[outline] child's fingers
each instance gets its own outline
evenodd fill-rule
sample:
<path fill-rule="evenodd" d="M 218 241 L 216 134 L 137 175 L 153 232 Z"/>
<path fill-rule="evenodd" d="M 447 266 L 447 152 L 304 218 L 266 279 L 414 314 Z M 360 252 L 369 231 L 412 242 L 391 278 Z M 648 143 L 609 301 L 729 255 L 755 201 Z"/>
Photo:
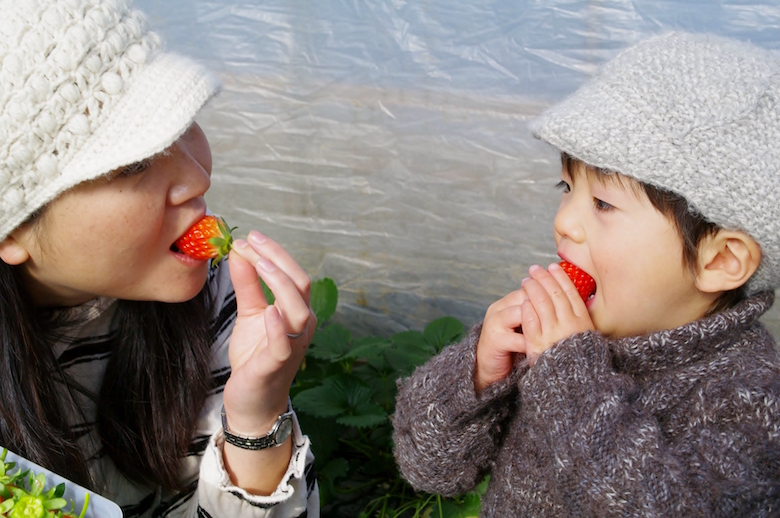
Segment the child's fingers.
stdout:
<path fill-rule="evenodd" d="M 587 307 L 575 285 L 563 269 L 558 263 L 552 263 L 548 268 L 548 272 L 558 283 L 563 290 L 575 315 L 579 316 L 587 314 Z"/>
<path fill-rule="evenodd" d="M 560 287 L 550 286 L 547 281 L 548 286 L 543 285 L 539 278 L 536 270 L 532 267 L 530 271 L 532 276 L 523 280 L 523 287 L 528 296 L 527 302 L 532 305 L 540 320 L 543 328 L 547 325 L 554 324 L 557 320 L 557 310 L 554 298 L 565 298 L 565 295 Z M 549 273 L 545 275 L 550 279 Z"/>
<path fill-rule="evenodd" d="M 541 319 L 543 328 L 545 321 L 554 322 L 563 318 L 569 318 L 575 314 L 572 308 L 573 303 L 583 304 L 572 282 L 558 265 L 552 266 L 552 273 L 535 265 L 529 269 L 529 275 L 544 289 L 544 294 L 535 291 L 532 300 Z M 577 298 L 572 299 L 572 290 Z M 547 305 L 549 300 L 551 307 Z M 556 276 L 553 273 L 561 274 Z"/>
<path fill-rule="evenodd" d="M 264 310 L 268 307 L 268 303 L 263 292 L 262 287 L 258 279 L 256 268 L 240 255 L 231 251 L 228 263 L 229 271 L 231 279 L 236 295 L 237 313 L 240 315 L 252 315 L 257 314 Z"/>
<path fill-rule="evenodd" d="M 490 317 L 491 315 L 502 311 L 509 307 L 515 306 L 519 307 L 526 298 L 526 294 L 524 290 L 520 289 L 509 293 L 489 306 L 486 315 L 486 319 Z"/>
<path fill-rule="evenodd" d="M 522 320 L 520 305 L 513 305 L 494 313 L 490 318 L 486 316 L 477 346 L 474 379 L 475 388 L 478 393 L 489 385 L 508 376 L 513 367 L 516 354 L 525 352 L 524 336 L 514 330 Z"/>
<path fill-rule="evenodd" d="M 523 333 L 527 337 L 535 337 L 541 335 L 544 327 L 541 319 L 531 299 L 529 298 L 522 304 L 521 309 L 523 317 L 522 319 Z"/>

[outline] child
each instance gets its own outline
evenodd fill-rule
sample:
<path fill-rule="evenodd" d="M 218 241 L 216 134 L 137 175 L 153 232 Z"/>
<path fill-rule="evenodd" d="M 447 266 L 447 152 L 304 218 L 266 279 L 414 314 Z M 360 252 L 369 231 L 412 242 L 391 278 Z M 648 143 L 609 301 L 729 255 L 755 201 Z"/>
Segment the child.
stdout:
<path fill-rule="evenodd" d="M 758 320 L 774 301 L 774 288 L 780 286 L 780 210 L 780 63 L 775 55 L 752 45 L 714 36 L 673 33 L 649 39 L 619 54 L 596 78 L 532 123 L 535 135 L 562 151 L 562 198 L 554 224 L 557 253 L 596 280 L 596 293 L 584 302 L 560 266 L 532 266 L 520 289 L 495 302 L 465 340 L 446 349 L 400 384 L 394 421 L 397 460 L 405 477 L 418 489 L 451 496 L 471 489 L 489 473 L 490 481 L 482 502 L 482 516 L 775 516 L 780 514 L 780 364 L 772 337 Z"/>
<path fill-rule="evenodd" d="M 192 118 L 218 89 L 217 79 L 190 60 L 162 51 L 160 37 L 147 30 L 144 17 L 124 0 L 2 0 L 0 23 L 0 313 L 0 444 L 121 504 L 125 517 L 177 516 L 252 517 L 318 516 L 318 498 L 309 443 L 288 406 L 288 391 L 317 323 L 309 304 L 309 277 L 278 244 L 256 232 L 236 242 L 229 262 L 216 269 L 184 255 L 172 244 L 207 213 L 204 194 L 210 186 L 211 156 L 205 135 Z M 258 274 L 277 295 L 274 306 L 265 302 Z M 233 435 L 252 438 L 250 450 L 240 441 L 225 442 Z M 278 423 L 275 448 L 265 438 Z"/>

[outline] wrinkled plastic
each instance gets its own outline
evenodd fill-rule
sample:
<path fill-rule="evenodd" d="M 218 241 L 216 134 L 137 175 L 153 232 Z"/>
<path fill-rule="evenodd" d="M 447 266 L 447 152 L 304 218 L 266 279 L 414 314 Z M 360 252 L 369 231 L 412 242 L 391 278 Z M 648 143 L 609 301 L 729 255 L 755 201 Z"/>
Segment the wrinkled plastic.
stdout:
<path fill-rule="evenodd" d="M 313 277 L 333 277 L 341 293 L 336 319 L 360 334 L 381 334 L 421 327 L 437 316 L 452 315 L 469 325 L 481 319 L 489 304 L 517 287 L 531 264 L 557 261 L 551 225 L 557 207 L 559 158 L 552 149 L 530 137 L 528 120 L 575 89 L 620 49 L 651 35 L 670 30 L 707 31 L 751 41 L 767 48 L 780 49 L 780 5 L 776 2 L 724 1 L 376 0 L 210 0 L 136 0 L 172 49 L 200 59 L 222 77 L 225 90 L 198 117 L 211 142 L 214 159 L 213 187 L 207 196 L 211 209 L 239 228 L 239 237 L 255 227 L 284 245 Z M 777 309 L 765 318 L 774 331 L 780 330 Z"/>

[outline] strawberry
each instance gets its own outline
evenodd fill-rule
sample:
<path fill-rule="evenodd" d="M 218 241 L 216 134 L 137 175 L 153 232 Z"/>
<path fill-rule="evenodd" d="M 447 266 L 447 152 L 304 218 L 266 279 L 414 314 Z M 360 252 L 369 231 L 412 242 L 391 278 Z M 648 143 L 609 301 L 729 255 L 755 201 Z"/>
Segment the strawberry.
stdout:
<path fill-rule="evenodd" d="M 229 252 L 232 246 L 233 239 L 231 233 L 235 228 L 229 228 L 222 218 L 211 215 L 207 215 L 193 226 L 175 242 L 175 247 L 187 256 L 200 260 L 211 259 L 212 266 L 216 266 Z"/>
<path fill-rule="evenodd" d="M 596 287 L 595 280 L 588 274 L 576 266 L 566 261 L 560 261 L 559 264 L 572 281 L 583 301 L 587 301 L 590 296 L 595 293 Z M 515 327 L 515 332 L 522 333 L 522 326 Z"/>
<path fill-rule="evenodd" d="M 572 281 L 584 301 L 587 301 L 591 294 L 595 293 L 596 287 L 596 283 L 592 277 L 576 266 L 566 261 L 561 261 L 559 264 Z"/>

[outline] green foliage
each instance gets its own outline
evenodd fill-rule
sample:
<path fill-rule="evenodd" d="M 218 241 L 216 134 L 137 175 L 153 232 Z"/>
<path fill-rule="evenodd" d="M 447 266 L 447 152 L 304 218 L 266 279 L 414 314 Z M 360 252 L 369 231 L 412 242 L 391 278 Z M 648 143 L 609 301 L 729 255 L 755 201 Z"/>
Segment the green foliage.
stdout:
<path fill-rule="evenodd" d="M 396 380 L 409 374 L 447 345 L 463 337 L 464 325 L 455 318 L 445 317 L 431 321 L 423 331 L 405 331 L 386 338 L 373 336 L 354 339 L 348 328 L 328 321 L 337 308 L 338 292 L 334 282 L 327 278 L 313 282 L 311 293 L 312 308 L 318 318 L 318 328 L 291 391 L 292 401 L 305 432 L 311 439 L 316 460 L 322 515 L 326 518 L 399 518 L 403 517 L 462 518 L 478 516 L 486 482 L 464 495 L 449 499 L 414 491 L 400 476 L 393 455 L 391 416 L 395 408 Z"/>

